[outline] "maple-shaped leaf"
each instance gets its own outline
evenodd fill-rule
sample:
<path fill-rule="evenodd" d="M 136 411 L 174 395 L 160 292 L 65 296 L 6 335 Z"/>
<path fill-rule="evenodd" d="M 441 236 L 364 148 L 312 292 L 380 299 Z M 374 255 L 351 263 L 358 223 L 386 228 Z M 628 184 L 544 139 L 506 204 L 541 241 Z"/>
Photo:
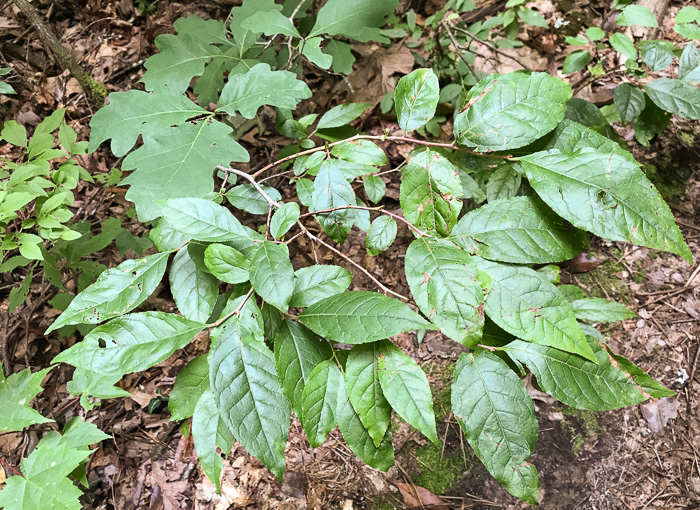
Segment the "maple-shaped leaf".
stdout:
<path fill-rule="evenodd" d="M 0 432 L 7 432 L 20 431 L 24 428 L 33 424 L 50 422 L 53 421 L 43 416 L 29 406 L 30 401 L 43 389 L 40 384 L 51 368 L 34 373 L 28 368 L 20 372 L 11 375 L 6 379 L 0 380 Z M 3 368 L 0 364 L 0 376 Z"/>

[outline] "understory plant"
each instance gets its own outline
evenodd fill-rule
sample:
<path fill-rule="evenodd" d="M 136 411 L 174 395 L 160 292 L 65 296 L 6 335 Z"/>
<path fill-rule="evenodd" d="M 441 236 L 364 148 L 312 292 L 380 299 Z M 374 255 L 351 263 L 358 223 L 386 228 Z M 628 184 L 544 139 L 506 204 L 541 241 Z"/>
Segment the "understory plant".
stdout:
<path fill-rule="evenodd" d="M 630 153 L 613 140 L 575 120 L 571 85 L 547 74 L 526 71 L 480 77 L 456 92 L 453 141 L 437 142 L 410 133 L 428 131 L 442 96 L 438 75 L 427 67 L 400 78 L 392 95 L 399 131 L 369 136 L 350 126 L 371 104 L 343 103 L 323 113 L 295 117 L 293 111 L 312 91 L 294 72 L 305 60 L 316 66 L 352 70 L 344 38 L 385 42 L 392 33 L 379 29 L 397 4 L 392 0 L 328 1 L 313 19 L 297 1 L 283 5 L 248 1 L 233 9 L 231 25 L 191 16 L 175 23 L 177 34 L 158 37 L 159 53 L 145 61 L 144 91 L 116 92 L 91 121 L 90 152 L 109 140 L 112 154 L 123 159 L 128 194 L 141 221 L 155 224 L 150 236 L 158 251 L 106 270 L 71 301 L 46 332 L 87 324 L 95 328 L 53 360 L 76 367 L 68 389 L 90 408 L 95 399 L 125 396 L 115 385 L 127 373 L 148 370 L 207 330 L 211 351 L 190 361 L 177 376 L 168 404 L 173 420 L 191 420 L 192 439 L 204 470 L 219 491 L 223 461 L 237 441 L 282 480 L 285 467 L 284 453 L 292 413 L 298 417 L 312 447 L 320 446 L 337 426 L 351 450 L 368 465 L 386 471 L 395 461 L 390 427 L 393 412 L 438 444 L 431 392 L 425 372 L 390 338 L 403 332 L 437 330 L 463 347 L 451 387 L 452 410 L 476 456 L 508 491 L 527 502 L 537 503 L 538 472 L 529 461 L 539 432 L 534 405 L 520 379 L 530 372 L 541 390 L 577 409 L 608 410 L 674 394 L 612 349 L 591 323 L 615 322 L 635 315 L 624 306 L 607 300 L 585 298 L 580 287 L 558 284 L 558 264 L 579 255 L 588 245 L 590 235 L 674 253 L 692 262 L 691 254 L 669 208 Z M 376 256 L 394 243 L 400 223 L 410 234 L 403 267 L 410 297 L 391 289 L 341 249 L 354 227 L 365 232 L 366 253 Z M 263 105 L 276 108 L 276 129 L 291 140 L 276 162 L 256 164 L 235 137 Z M 179 313 L 135 310 L 159 287 L 165 276 Z M 344 267 L 318 262 L 321 247 L 365 275 L 376 289 L 349 291 L 354 274 Z M 382 208 L 388 172 L 400 172 L 400 214 Z M 413 148 L 406 160 L 391 169 L 384 149 L 397 143 Z M 288 250 L 294 242 L 317 263 L 294 268 Z M 0 490 L 0 506 L 12 508 L 14 490 Z M 516 3 L 515 16 L 530 16 Z"/>

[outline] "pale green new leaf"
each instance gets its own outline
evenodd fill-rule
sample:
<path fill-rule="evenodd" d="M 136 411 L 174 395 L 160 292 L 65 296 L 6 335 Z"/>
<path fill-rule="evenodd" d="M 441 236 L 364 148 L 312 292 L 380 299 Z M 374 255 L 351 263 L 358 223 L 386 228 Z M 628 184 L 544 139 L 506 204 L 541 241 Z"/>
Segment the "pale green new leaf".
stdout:
<path fill-rule="evenodd" d="M 579 229 L 567 227 L 562 220 L 537 197 L 516 197 L 514 198 L 495 201 L 472 211 L 462 217 L 452 231 L 450 239 L 468 251 L 489 260 L 525 264 L 560 262 L 575 257 L 588 245 L 587 234 Z"/>
<path fill-rule="evenodd" d="M 229 246 L 222 244 L 211 244 L 205 249 L 204 256 L 204 262 L 207 268 L 210 270 L 212 275 L 222 281 L 233 284 L 245 282 L 249 280 L 250 261 L 241 253 L 237 250 Z"/>
<path fill-rule="evenodd" d="M 153 94 L 136 90 L 109 94 L 110 104 L 98 110 L 90 121 L 91 130 L 89 148 L 89 153 L 95 151 L 103 141 L 111 138 L 111 149 L 113 154 L 118 157 L 124 156 L 134 145 L 140 135 L 147 134 L 152 137 L 170 130 L 172 125 L 181 125 L 189 118 L 202 115 L 208 115 L 208 112 L 189 100 L 187 96 L 159 91 Z"/>
<path fill-rule="evenodd" d="M 388 39 L 382 35 L 380 29 L 384 24 L 385 17 L 392 13 L 398 4 L 398 0 L 357 0 L 349 4 L 346 0 L 329 0 L 319 11 L 314 25 L 308 37 L 312 37 L 324 34 L 345 36 L 362 42 L 373 41 L 388 43 Z"/>
<path fill-rule="evenodd" d="M 313 210 L 324 210 L 356 204 L 356 199 L 353 189 L 342 173 L 338 165 L 339 160 L 328 159 L 324 161 L 315 179 L 312 197 L 313 204 Z M 330 238 L 341 244 L 345 241 L 354 221 L 355 215 L 354 211 L 347 209 L 342 209 L 336 211 L 315 215 L 323 229 Z"/>
<path fill-rule="evenodd" d="M 7 378 L 0 381 L 0 431 L 4 433 L 9 432 L 20 431 L 29 425 L 50 422 L 53 420 L 46 418 L 29 406 L 30 401 L 35 398 L 38 393 L 42 391 L 41 383 L 51 369 L 49 368 L 33 373 L 27 368 L 19 372 L 11 375 Z M 0 364 L 0 374 L 2 374 L 2 368 Z"/>
<path fill-rule="evenodd" d="M 380 446 L 391 421 L 391 407 L 384 396 L 379 379 L 379 342 L 374 342 L 367 344 L 354 346 L 347 358 L 345 369 L 345 381 L 349 399 L 362 424 L 372 439 L 375 446 Z"/>
<path fill-rule="evenodd" d="M 477 269 L 469 254 L 449 241 L 432 238 L 419 238 L 412 242 L 406 253 L 405 262 L 405 270 L 407 281 L 419 309 L 450 338 L 470 348 L 480 341 L 484 321 L 482 304 L 484 299 L 481 284 L 477 276 Z"/>
<path fill-rule="evenodd" d="M 275 359 L 277 370 L 282 388 L 290 403 L 293 410 L 298 417 L 302 416 L 303 402 L 302 393 L 311 373 L 321 362 L 330 358 L 332 354 L 331 349 L 327 342 L 317 336 L 297 321 L 285 318 L 274 338 Z"/>
<path fill-rule="evenodd" d="M 168 407 L 171 414 L 171 420 L 175 421 L 187 419 L 193 415 L 196 404 L 205 391 L 209 389 L 209 367 L 207 355 L 200 355 L 189 362 L 178 374 L 175 380 L 171 394 L 168 403 Z"/>
<path fill-rule="evenodd" d="M 324 49 L 325 53 L 332 55 L 333 59 L 333 71 L 337 73 L 348 75 L 352 73 L 355 60 L 355 58 L 352 52 L 352 46 L 345 42 L 340 41 L 336 39 L 330 39 Z"/>
<path fill-rule="evenodd" d="M 645 105 L 645 96 L 643 91 L 629 83 L 623 83 L 616 87 L 613 95 L 615 107 L 623 124 L 635 121 L 639 116 L 643 110 Z"/>
<path fill-rule="evenodd" d="M 445 158 L 440 154 L 429 149 L 425 149 L 413 153 L 403 171 L 400 189 L 400 200 L 401 208 L 406 219 L 423 231 L 434 232 L 444 236 L 448 235 L 455 224 L 462 206 L 460 199 L 463 195 L 462 185 L 455 167 Z"/>
<path fill-rule="evenodd" d="M 610 36 L 609 40 L 614 49 L 629 59 L 636 60 L 637 58 L 637 50 L 633 42 L 627 34 L 621 33 L 615 33 Z"/>
<path fill-rule="evenodd" d="M 616 302 L 600 298 L 586 298 L 574 300 L 571 304 L 577 319 L 603 323 L 619 321 L 636 317 L 635 313 L 626 307 Z"/>
<path fill-rule="evenodd" d="M 327 111 L 320 119 L 318 123 L 317 129 L 327 129 L 340 127 L 348 124 L 357 118 L 368 108 L 373 105 L 371 103 L 346 103 L 334 107 Z"/>
<path fill-rule="evenodd" d="M 435 419 L 432 402 L 432 396 L 428 380 L 424 372 L 413 359 L 388 340 L 380 342 L 379 369 L 380 384 L 385 397 L 393 409 L 408 423 L 420 431 L 434 443 L 438 444 Z"/>
<path fill-rule="evenodd" d="M 274 0 L 244 0 L 241 5 L 231 9 L 231 13 L 232 19 L 230 27 L 233 37 L 236 43 L 239 57 L 243 57 L 246 51 L 255 45 L 261 33 L 256 31 L 246 29 L 243 24 L 247 19 L 259 13 L 268 13 L 281 10 L 283 6 L 275 4 Z"/>
<path fill-rule="evenodd" d="M 653 13 L 648 7 L 641 5 L 627 5 L 622 10 L 622 11 L 615 19 L 616 24 L 620 26 L 626 26 L 635 25 L 647 27 L 658 27 L 658 23 Z"/>
<path fill-rule="evenodd" d="M 650 98 L 657 106 L 666 111 L 688 119 L 700 120 L 700 90 L 696 87 L 686 81 L 667 78 L 662 78 L 653 81 L 645 85 L 645 91 Z"/>
<path fill-rule="evenodd" d="M 417 69 L 399 80 L 395 90 L 394 97 L 395 105 L 399 127 L 407 134 L 423 126 L 434 117 L 440 95 L 438 78 L 432 69 Z"/>
<path fill-rule="evenodd" d="M 327 54 L 322 51 L 320 46 L 323 41 L 323 37 L 312 37 L 314 38 L 307 39 L 303 42 L 302 53 L 311 62 L 315 64 L 322 69 L 329 69 L 333 63 L 333 59 L 332 55 Z"/>
<path fill-rule="evenodd" d="M 478 269 L 487 273 L 493 280 L 492 286 L 486 297 L 484 310 L 493 321 L 504 330 L 518 337 L 531 342 L 556 347 L 565 351 L 576 353 L 588 359 L 595 359 L 593 351 L 591 350 L 579 325 L 570 304 L 560 295 L 555 287 L 545 277 L 528 267 L 514 266 L 485 261 L 477 258 Z"/>
<path fill-rule="evenodd" d="M 312 94 L 309 88 L 303 81 L 297 80 L 296 75 L 287 71 L 272 71 L 268 64 L 262 63 L 255 65 L 245 73 L 232 75 L 222 90 L 217 111 L 223 111 L 231 115 L 235 115 L 237 111 L 245 118 L 252 119 L 261 105 L 270 105 L 282 108 L 295 109 L 300 100 L 309 98 Z"/>
<path fill-rule="evenodd" d="M 352 273 L 346 269 L 335 265 L 315 265 L 298 269 L 294 274 L 294 292 L 290 302 L 290 306 L 301 308 L 308 307 L 321 300 L 331 296 L 343 293 L 350 285 L 352 278 Z"/>
<path fill-rule="evenodd" d="M 214 395 L 211 390 L 207 389 L 198 400 L 194 409 L 192 419 L 192 437 L 199 461 L 206 475 L 215 486 L 218 493 L 221 493 L 220 479 L 223 466 L 222 458 L 216 451 L 220 415 Z"/>
<path fill-rule="evenodd" d="M 692 257 L 670 210 L 653 185 L 642 172 L 637 163 L 615 153 L 592 149 L 582 149 L 575 152 L 564 152 L 555 149 L 524 156 L 518 164 L 539 196 L 558 214 L 577 227 L 587 230 L 607 240 L 625 241 L 678 254 L 690 261 Z"/>
<path fill-rule="evenodd" d="M 420 329 L 437 329 L 399 300 L 378 293 L 363 291 L 354 291 L 335 295 L 322 300 L 305 309 L 299 318 L 302 323 L 319 335 L 335 341 L 351 344 L 365 343 L 387 338 L 402 332 Z"/>
<path fill-rule="evenodd" d="M 394 242 L 397 232 L 397 226 L 395 220 L 388 216 L 384 215 L 379 215 L 371 224 L 366 237 L 366 245 L 368 254 L 373 256 L 387 249 Z"/>
<path fill-rule="evenodd" d="M 98 404 L 91 403 L 88 397 L 93 396 L 102 399 L 108 399 L 126 397 L 131 397 L 131 393 L 115 386 L 121 378 L 122 374 L 107 375 L 83 368 L 76 368 L 70 381 L 66 384 L 66 388 L 71 395 L 79 396 L 81 405 L 88 411 Z"/>
<path fill-rule="evenodd" d="M 63 326 L 75 324 L 95 324 L 125 314 L 139 305 L 154 292 L 161 280 L 166 268 L 169 252 L 155 254 L 139 259 L 126 260 L 116 267 L 104 271 L 95 282 L 74 298 L 66 309 L 53 323 L 46 332 L 46 334 Z"/>
<path fill-rule="evenodd" d="M 232 188 L 226 193 L 226 197 L 233 206 L 252 214 L 260 215 L 267 214 L 270 206 L 266 199 L 262 195 L 251 183 L 245 183 Z M 272 200 L 276 202 L 281 200 L 281 195 L 275 188 L 268 186 L 262 185 L 261 188 Z"/>
<path fill-rule="evenodd" d="M 456 365 L 452 387 L 452 410 L 459 419 L 468 441 L 477 455 L 497 481 L 505 486 L 507 490 L 517 497 L 532 504 L 537 504 L 537 474 L 535 466 L 526 462 L 534 450 L 538 428 L 534 406 L 525 388 L 519 378 L 501 359 L 490 353 L 480 349 L 475 352 L 462 354 Z"/>
<path fill-rule="evenodd" d="M 280 385 L 273 354 L 259 338 L 263 332 L 250 329 L 250 323 L 235 316 L 227 321 L 227 326 L 212 347 L 209 356 L 211 390 L 223 422 L 234 436 L 249 453 L 259 459 L 281 480 L 285 467 L 284 452 L 290 424 L 290 407 Z"/>
<path fill-rule="evenodd" d="M 546 73 L 535 73 L 529 74 L 513 73 L 507 75 L 497 74 L 486 77 L 470 90 L 466 98 L 464 107 L 456 114 L 454 126 L 456 140 L 460 144 L 467 146 L 475 146 L 477 151 L 504 150 L 522 147 L 543 136 L 554 129 L 564 117 L 566 110 L 566 103 L 572 96 L 571 85 Z"/>
<path fill-rule="evenodd" d="M 537 379 L 538 384 L 543 390 L 567 405 L 581 409 L 598 410 L 607 410 L 637 404 L 645 400 L 644 395 L 636 388 L 633 380 L 626 377 L 624 373 L 613 366 L 606 351 L 598 348 L 596 354 L 597 363 L 551 347 L 516 340 L 503 347 L 507 354 L 515 361 L 525 364 Z"/>
<path fill-rule="evenodd" d="M 126 315 L 113 320 L 92 330 L 83 341 L 77 343 L 54 358 L 53 363 L 63 362 L 78 367 L 109 375 L 121 375 L 146 369 L 166 359 L 177 349 L 184 348 L 205 325 L 177 315 L 160 312 L 143 312 Z"/>
<path fill-rule="evenodd" d="M 144 133 L 144 144 L 125 158 L 122 166 L 122 170 L 135 170 L 121 183 L 131 186 L 125 197 L 135 203 L 140 221 L 150 221 L 162 215 L 162 211 L 159 201 L 174 198 L 203 198 L 214 191 L 214 169 L 219 164 L 228 165 L 231 161 L 244 162 L 249 160 L 248 152 L 232 137 L 232 128 L 220 122 L 208 119 L 199 122 L 185 123 L 177 127 Z"/>
<path fill-rule="evenodd" d="M 300 214 L 300 208 L 298 203 L 294 202 L 288 202 L 283 204 L 273 215 L 270 224 L 270 234 L 277 239 L 285 235 L 294 224 L 298 221 Z"/>
<path fill-rule="evenodd" d="M 218 282 L 216 276 L 206 272 L 198 267 L 187 249 L 180 249 L 174 257 L 169 273 L 170 290 L 178 309 L 184 317 L 204 324 L 211 315 L 218 296 Z"/>
<path fill-rule="evenodd" d="M 280 12 L 275 10 L 264 12 L 257 12 L 247 18 L 240 23 L 242 27 L 254 33 L 263 33 L 267 36 L 279 34 L 291 37 L 301 38 L 300 34 L 290 19 L 286 17 Z"/>
<path fill-rule="evenodd" d="M 284 312 L 288 311 L 289 303 L 294 291 L 294 270 L 290 261 L 287 245 L 264 241 L 251 259 L 250 280 L 256 292 L 262 299 Z"/>
<path fill-rule="evenodd" d="M 345 398 L 346 391 L 343 376 L 334 360 L 324 360 L 315 367 L 309 376 L 302 392 L 302 406 L 301 420 L 309 442 L 314 449 L 326 441 L 327 436 L 337 425 L 337 413 L 339 396 Z"/>

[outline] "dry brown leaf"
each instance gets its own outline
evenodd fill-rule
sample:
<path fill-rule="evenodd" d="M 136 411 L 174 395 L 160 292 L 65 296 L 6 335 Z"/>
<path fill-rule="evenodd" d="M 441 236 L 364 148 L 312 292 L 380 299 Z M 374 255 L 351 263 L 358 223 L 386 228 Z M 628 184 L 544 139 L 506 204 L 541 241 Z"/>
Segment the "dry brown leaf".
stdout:
<path fill-rule="evenodd" d="M 411 484 L 407 484 L 399 482 L 393 482 L 398 488 L 403 498 L 405 504 L 409 509 L 416 508 L 424 508 L 432 510 L 449 510 L 448 504 L 438 496 L 426 489 L 422 487 Z"/>

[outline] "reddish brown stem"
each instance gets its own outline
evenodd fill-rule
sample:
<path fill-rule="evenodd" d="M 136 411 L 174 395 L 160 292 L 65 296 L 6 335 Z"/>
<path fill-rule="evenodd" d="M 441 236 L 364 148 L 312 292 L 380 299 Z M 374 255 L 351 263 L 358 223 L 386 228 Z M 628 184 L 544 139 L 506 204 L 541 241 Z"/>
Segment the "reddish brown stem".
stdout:
<path fill-rule="evenodd" d="M 428 237 L 429 235 L 416 227 L 407 220 L 400 216 L 385 210 L 380 207 L 371 207 L 349 205 L 345 206 L 342 206 L 304 213 L 299 217 L 302 218 L 318 214 L 327 213 L 339 210 L 348 209 L 354 209 L 372 211 L 378 211 L 406 224 L 410 228 L 414 230 L 420 237 Z"/>

